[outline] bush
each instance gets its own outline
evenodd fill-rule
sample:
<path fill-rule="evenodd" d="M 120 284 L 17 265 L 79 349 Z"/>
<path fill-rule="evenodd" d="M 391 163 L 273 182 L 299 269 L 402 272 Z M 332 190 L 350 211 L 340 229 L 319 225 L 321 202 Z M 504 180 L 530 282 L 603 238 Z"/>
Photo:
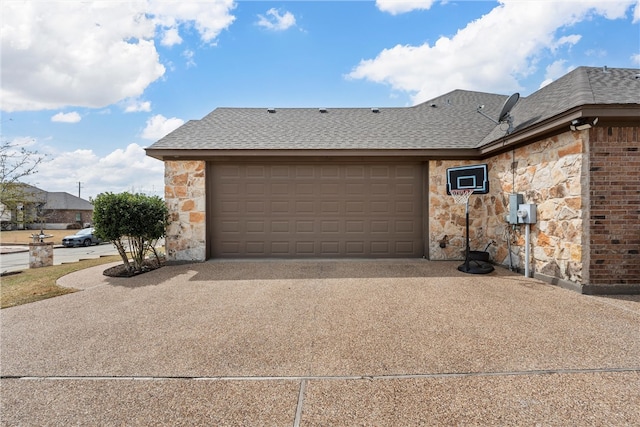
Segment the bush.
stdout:
<path fill-rule="evenodd" d="M 155 249 L 155 245 L 159 239 L 163 237 L 168 220 L 168 210 L 163 200 L 156 196 L 149 196 L 124 192 L 119 194 L 103 193 L 97 196 L 94 202 L 93 220 L 96 234 L 101 239 L 110 241 L 117 249 L 127 270 L 132 274 L 142 272 L 146 253 L 153 253 L 159 266 L 160 258 Z M 125 242 L 130 250 L 128 254 L 125 248 Z M 129 261 L 129 255 L 132 261 Z"/>

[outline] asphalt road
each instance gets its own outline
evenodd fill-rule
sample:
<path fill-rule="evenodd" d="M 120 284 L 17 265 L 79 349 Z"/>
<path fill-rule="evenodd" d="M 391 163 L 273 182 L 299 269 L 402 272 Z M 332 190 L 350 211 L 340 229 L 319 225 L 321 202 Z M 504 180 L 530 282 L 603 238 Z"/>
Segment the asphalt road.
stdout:
<path fill-rule="evenodd" d="M 82 259 L 93 259 L 108 255 L 117 255 L 117 249 L 110 243 L 105 243 L 95 246 L 70 248 L 58 247 L 54 248 L 54 265 L 59 265 L 65 263 L 77 262 Z M 4 272 L 21 271 L 29 268 L 29 256 L 28 247 L 25 246 L 25 251 L 5 254 L 0 255 L 0 271 Z"/>

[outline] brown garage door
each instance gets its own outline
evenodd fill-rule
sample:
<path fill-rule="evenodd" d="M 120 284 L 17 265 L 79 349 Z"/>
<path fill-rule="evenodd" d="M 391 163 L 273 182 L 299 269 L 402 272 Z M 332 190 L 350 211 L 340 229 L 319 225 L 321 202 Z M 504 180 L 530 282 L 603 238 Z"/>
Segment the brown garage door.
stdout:
<path fill-rule="evenodd" d="M 210 254 L 216 258 L 275 257 L 423 257 L 422 228 L 422 168 L 420 164 L 272 164 L 211 164 L 209 171 Z"/>

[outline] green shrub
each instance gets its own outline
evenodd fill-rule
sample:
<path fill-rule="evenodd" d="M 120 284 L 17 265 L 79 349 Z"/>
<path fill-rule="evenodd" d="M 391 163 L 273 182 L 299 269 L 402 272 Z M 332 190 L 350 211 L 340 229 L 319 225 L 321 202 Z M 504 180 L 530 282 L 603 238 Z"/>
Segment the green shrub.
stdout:
<path fill-rule="evenodd" d="M 153 253 L 157 262 L 160 263 L 159 256 L 155 249 L 156 242 L 164 236 L 168 220 L 168 210 L 163 200 L 156 196 L 149 196 L 125 192 L 120 194 L 106 193 L 99 194 L 94 201 L 94 208 L 93 219 L 96 235 L 104 240 L 112 242 L 117 249 L 127 269 L 131 273 L 141 272 L 143 268 L 143 261 L 147 253 Z"/>

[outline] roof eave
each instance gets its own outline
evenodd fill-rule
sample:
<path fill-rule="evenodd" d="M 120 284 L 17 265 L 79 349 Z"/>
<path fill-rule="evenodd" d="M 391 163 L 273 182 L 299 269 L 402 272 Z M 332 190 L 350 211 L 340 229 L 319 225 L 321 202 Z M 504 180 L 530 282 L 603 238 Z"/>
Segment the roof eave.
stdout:
<path fill-rule="evenodd" d="M 504 136 L 478 148 L 478 154 L 484 158 L 517 146 L 526 144 L 545 136 L 563 133 L 570 130 L 571 121 L 582 118 L 598 118 L 597 126 L 634 124 L 640 125 L 640 104 L 595 104 L 576 107 L 563 113 L 529 126 L 521 130 L 517 130 L 511 134 Z"/>
<path fill-rule="evenodd" d="M 163 161 L 189 161 L 194 160 L 217 161 L 226 161 L 242 159 L 244 161 L 268 159 L 270 160 L 299 158 L 356 160 L 365 158 L 370 160 L 377 159 L 383 160 L 391 158 L 409 160 L 452 159 L 462 159 L 477 158 L 478 150 L 471 148 L 466 149 L 294 149 L 289 150 L 283 149 L 270 150 L 266 149 L 257 150 L 253 149 L 224 150 L 212 149 L 146 149 L 147 155 Z"/>

